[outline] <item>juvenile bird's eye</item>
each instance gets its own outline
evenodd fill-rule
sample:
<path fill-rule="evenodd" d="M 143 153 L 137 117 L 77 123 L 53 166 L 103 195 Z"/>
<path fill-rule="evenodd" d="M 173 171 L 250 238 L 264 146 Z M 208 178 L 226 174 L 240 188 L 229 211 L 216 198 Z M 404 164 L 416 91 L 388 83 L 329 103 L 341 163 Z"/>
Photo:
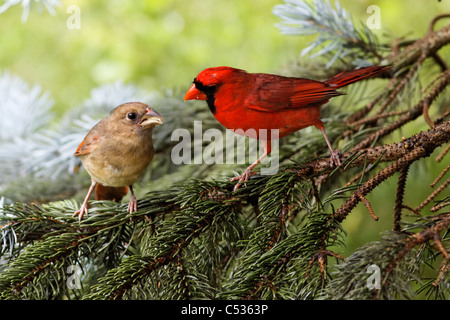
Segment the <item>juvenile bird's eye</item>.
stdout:
<path fill-rule="evenodd" d="M 137 119 L 136 118 L 136 113 L 131 112 L 127 114 L 127 118 L 131 120 Z"/>

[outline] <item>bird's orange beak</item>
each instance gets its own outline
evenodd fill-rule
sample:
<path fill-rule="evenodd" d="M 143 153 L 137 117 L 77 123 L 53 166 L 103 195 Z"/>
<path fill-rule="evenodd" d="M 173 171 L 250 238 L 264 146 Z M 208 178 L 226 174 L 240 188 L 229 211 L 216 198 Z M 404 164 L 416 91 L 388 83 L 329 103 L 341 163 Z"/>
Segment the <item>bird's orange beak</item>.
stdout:
<path fill-rule="evenodd" d="M 190 88 L 185 95 L 184 100 L 184 101 L 189 100 L 206 100 L 207 98 L 206 94 L 205 94 L 196 88 L 195 84 L 193 84 Z"/>

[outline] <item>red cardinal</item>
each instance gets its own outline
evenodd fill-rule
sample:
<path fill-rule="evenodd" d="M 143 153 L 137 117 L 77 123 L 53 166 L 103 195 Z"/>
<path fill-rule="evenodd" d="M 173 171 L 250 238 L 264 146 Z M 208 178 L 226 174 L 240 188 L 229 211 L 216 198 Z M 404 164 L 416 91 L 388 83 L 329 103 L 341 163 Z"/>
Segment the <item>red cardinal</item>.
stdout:
<path fill-rule="evenodd" d="M 96 189 L 95 196 L 97 200 L 109 200 L 120 201 L 127 193 L 129 188 L 131 195 L 128 209 L 130 213 L 137 211 L 137 201 L 133 191 L 132 185 L 142 176 L 153 157 L 154 153 L 152 138 L 152 128 L 162 123 L 162 117 L 146 104 L 138 102 L 129 102 L 121 105 L 114 109 L 109 116 L 102 120 L 93 127 L 76 150 L 75 155 L 81 158 L 83 165 L 90 175 L 92 182 L 86 197 L 80 209 L 73 216 L 79 215 L 80 221 L 83 215 L 88 213 L 88 201 L 95 187 Z"/>
<path fill-rule="evenodd" d="M 340 166 L 339 152 L 333 149 L 327 136 L 321 119 L 320 107 L 334 97 L 342 94 L 335 90 L 386 70 L 390 66 L 374 66 L 343 72 L 323 82 L 314 80 L 260 73 L 248 73 L 242 70 L 224 66 L 208 68 L 199 73 L 185 96 L 183 100 L 206 100 L 211 111 L 216 119 L 227 128 L 233 130 L 242 129 L 244 135 L 262 140 L 264 150 L 264 154 L 244 171 L 242 175 L 233 179 L 238 180 L 235 190 L 239 188 L 240 184 L 248 180 L 252 170 L 271 150 L 271 136 L 267 137 L 271 129 L 278 129 L 278 139 L 289 134 L 312 125 L 316 126 L 322 133 L 330 151 L 330 166 Z M 258 133 L 265 132 L 264 136 L 253 136 L 254 131 Z M 250 133 L 245 133 L 248 129 Z"/>

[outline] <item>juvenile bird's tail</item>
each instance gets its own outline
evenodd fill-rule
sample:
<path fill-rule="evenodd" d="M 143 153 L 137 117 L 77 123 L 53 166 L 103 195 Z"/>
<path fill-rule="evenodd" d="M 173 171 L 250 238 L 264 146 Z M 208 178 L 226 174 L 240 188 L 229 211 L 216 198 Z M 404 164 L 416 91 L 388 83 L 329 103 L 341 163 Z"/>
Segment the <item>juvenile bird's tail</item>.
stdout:
<path fill-rule="evenodd" d="M 325 81 L 324 82 L 334 87 L 340 88 L 346 86 L 350 84 L 369 77 L 375 75 L 384 71 L 390 68 L 390 66 L 371 66 L 369 67 L 364 67 L 357 69 L 349 71 L 345 71 L 340 73 Z"/>
<path fill-rule="evenodd" d="M 123 198 L 128 192 L 129 188 L 127 186 L 121 187 L 117 187 L 103 186 L 102 184 L 98 183 L 97 184 L 95 191 L 95 199 L 98 200 L 109 200 L 113 201 L 120 202 Z"/>

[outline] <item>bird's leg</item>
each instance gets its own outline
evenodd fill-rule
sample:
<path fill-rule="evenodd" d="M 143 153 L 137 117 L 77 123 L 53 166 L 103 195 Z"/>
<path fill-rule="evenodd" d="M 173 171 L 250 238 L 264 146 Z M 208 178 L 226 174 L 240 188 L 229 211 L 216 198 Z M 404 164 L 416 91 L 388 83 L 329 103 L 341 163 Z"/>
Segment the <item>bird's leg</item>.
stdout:
<path fill-rule="evenodd" d="M 243 173 L 239 176 L 233 178 L 231 181 L 234 181 L 238 180 L 238 183 L 235 185 L 234 190 L 235 191 L 239 188 L 241 184 L 249 180 L 250 175 L 256 174 L 256 172 L 251 172 L 253 169 L 255 167 L 270 153 L 271 149 L 271 145 L 270 140 L 262 140 L 264 151 L 263 155 L 258 158 L 255 162 L 245 169 Z"/>
<path fill-rule="evenodd" d="M 130 195 L 131 193 L 130 199 L 127 210 L 130 213 L 136 212 L 137 210 L 137 200 L 134 193 L 132 186 L 132 185 L 129 186 L 130 190 Z"/>
<path fill-rule="evenodd" d="M 339 150 L 337 150 L 333 149 L 329 140 L 326 134 L 325 129 L 322 123 L 319 123 L 321 124 L 315 126 L 321 131 L 326 142 L 330 151 L 330 165 L 331 167 L 340 166 L 341 164 L 341 162 L 339 156 Z"/>
<path fill-rule="evenodd" d="M 91 180 L 91 185 L 89 189 L 85 199 L 80 209 L 76 211 L 73 215 L 74 218 L 77 215 L 79 215 L 79 220 L 80 222 L 84 214 L 88 215 L 88 201 L 94 189 L 97 184 L 97 182 L 92 179 Z"/>

